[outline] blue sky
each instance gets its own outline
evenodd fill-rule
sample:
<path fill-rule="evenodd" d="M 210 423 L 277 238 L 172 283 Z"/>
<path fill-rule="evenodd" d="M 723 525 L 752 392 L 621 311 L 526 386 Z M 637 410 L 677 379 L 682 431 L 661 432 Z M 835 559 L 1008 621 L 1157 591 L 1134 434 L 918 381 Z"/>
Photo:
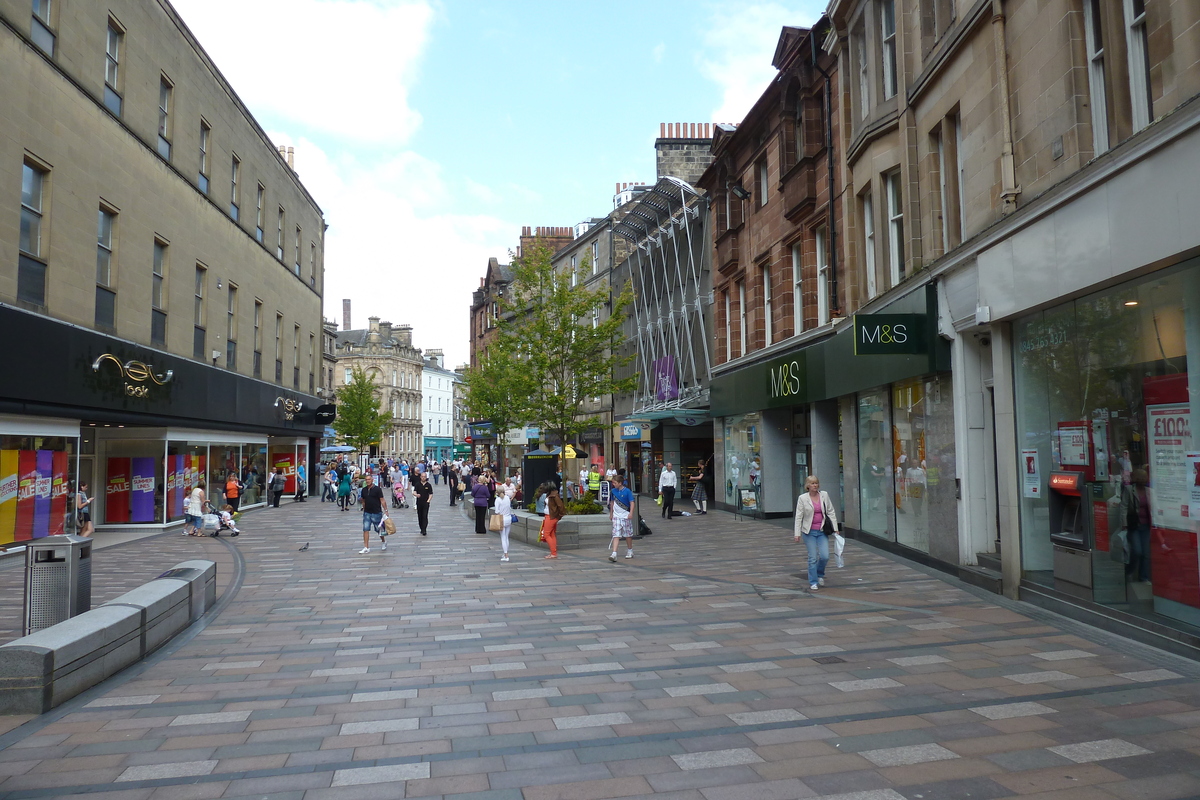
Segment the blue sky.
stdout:
<path fill-rule="evenodd" d="M 352 299 L 354 325 L 361 328 L 369 315 L 413 325 L 415 345 L 443 349 L 451 366 L 467 360 L 469 294 L 478 284 L 490 255 L 506 261 L 523 225 L 567 226 L 610 211 L 615 182 L 655 180 L 653 144 L 661 122 L 738 122 L 774 76 L 770 63 L 781 25 L 809 26 L 825 5 L 811 0 L 722 3 L 618 0 L 604 4 L 466 0 L 387 2 L 380 0 L 174 0 L 175 7 L 272 139 L 296 148 L 296 169 L 327 216 L 325 317 L 341 320 L 341 299 Z"/>

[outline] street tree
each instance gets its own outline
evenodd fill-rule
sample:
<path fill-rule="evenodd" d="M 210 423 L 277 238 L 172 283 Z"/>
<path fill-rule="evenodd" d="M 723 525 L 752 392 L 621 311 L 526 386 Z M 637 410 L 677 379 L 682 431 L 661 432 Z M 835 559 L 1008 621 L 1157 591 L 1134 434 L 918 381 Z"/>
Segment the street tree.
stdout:
<path fill-rule="evenodd" d="M 373 444 L 381 442 L 384 434 L 392 425 L 391 417 L 381 410 L 375 386 L 364 370 L 359 367 L 353 367 L 350 381 L 336 391 L 338 406 L 337 415 L 333 425 L 334 430 L 345 443 L 361 452 Z"/>
<path fill-rule="evenodd" d="M 505 454 L 508 443 L 508 432 L 513 428 L 526 423 L 529 414 L 528 400 L 532 385 L 529 373 L 507 348 L 493 346 L 480 355 L 477 366 L 464 372 L 464 402 L 471 419 L 491 422 L 496 436 L 500 451 L 501 469 L 505 466 Z"/>
<path fill-rule="evenodd" d="M 633 290 L 627 285 L 618 292 L 604 280 L 593 289 L 583 285 L 592 270 L 587 256 L 577 269 L 555 269 L 550 248 L 540 242 L 513 261 L 514 277 L 504 309 L 511 312 L 499 323 L 498 348 L 525 376 L 520 386 L 526 387 L 526 421 L 560 437 L 565 444 L 587 429 L 603 423 L 597 415 L 585 415 L 582 408 L 588 399 L 634 390 L 637 376 L 616 377 L 620 367 L 629 363 L 634 356 L 620 354 L 617 347 L 625 318 L 624 309 L 634 300 Z"/>

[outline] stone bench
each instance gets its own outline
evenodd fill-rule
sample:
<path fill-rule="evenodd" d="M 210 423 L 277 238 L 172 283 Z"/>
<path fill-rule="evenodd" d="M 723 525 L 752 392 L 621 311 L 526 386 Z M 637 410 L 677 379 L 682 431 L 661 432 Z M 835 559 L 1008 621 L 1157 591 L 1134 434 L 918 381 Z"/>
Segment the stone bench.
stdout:
<path fill-rule="evenodd" d="M 216 563 L 206 560 L 185 561 L 156 579 L 87 612 L 0 646 L 0 714 L 42 714 L 128 667 L 162 646 L 216 604 Z"/>

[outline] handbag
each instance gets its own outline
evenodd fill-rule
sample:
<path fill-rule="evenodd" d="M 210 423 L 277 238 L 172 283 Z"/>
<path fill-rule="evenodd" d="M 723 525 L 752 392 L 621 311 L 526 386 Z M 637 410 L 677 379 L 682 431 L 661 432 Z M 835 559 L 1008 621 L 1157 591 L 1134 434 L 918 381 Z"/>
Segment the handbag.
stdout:
<path fill-rule="evenodd" d="M 393 535 L 396 531 L 396 527 L 390 516 L 384 515 L 382 524 L 387 535 Z"/>
<path fill-rule="evenodd" d="M 510 522 L 514 524 L 518 522 L 518 518 L 517 514 L 513 513 L 510 517 Z"/>
<path fill-rule="evenodd" d="M 545 542 L 544 526 L 545 518 L 543 518 L 539 529 L 539 533 L 538 542 Z"/>
<path fill-rule="evenodd" d="M 457 492 L 461 493 L 465 492 L 466 488 L 465 483 L 460 481 L 457 486 Z"/>
<path fill-rule="evenodd" d="M 488 529 L 493 532 L 498 532 L 502 530 L 503 526 L 503 519 L 502 515 L 496 514 L 493 513 L 489 518 Z"/>
<path fill-rule="evenodd" d="M 823 521 L 821 531 L 827 536 L 836 533 L 833 521 L 823 501 Z"/>

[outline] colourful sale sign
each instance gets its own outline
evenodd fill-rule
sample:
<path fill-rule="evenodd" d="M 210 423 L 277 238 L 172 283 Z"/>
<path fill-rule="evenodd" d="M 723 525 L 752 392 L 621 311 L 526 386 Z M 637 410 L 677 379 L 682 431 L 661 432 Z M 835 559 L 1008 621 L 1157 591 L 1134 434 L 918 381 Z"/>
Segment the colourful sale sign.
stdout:
<path fill-rule="evenodd" d="M 106 523 L 130 523 L 131 482 L 130 478 L 131 458 L 109 458 L 107 462 L 107 472 L 105 518 Z"/>

